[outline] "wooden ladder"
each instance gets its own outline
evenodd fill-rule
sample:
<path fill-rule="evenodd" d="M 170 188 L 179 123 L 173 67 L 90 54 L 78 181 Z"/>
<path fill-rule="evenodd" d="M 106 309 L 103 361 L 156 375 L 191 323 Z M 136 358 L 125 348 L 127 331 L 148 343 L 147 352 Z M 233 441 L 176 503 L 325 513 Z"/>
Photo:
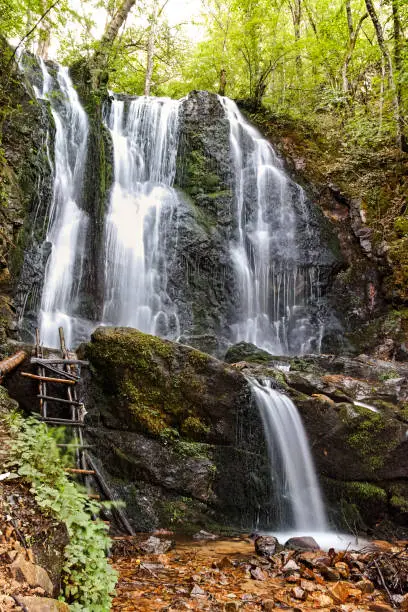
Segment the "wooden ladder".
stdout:
<path fill-rule="evenodd" d="M 61 357 L 49 358 L 44 358 L 44 350 L 40 340 L 39 330 L 36 328 L 36 336 L 35 357 L 31 357 L 31 363 L 37 367 L 37 374 L 21 372 L 21 375 L 38 381 L 38 394 L 40 413 L 35 414 L 40 421 L 44 422 L 49 426 L 62 426 L 69 427 L 72 441 L 57 446 L 75 449 L 76 468 L 67 468 L 67 472 L 74 476 L 82 478 L 87 490 L 100 491 L 106 501 L 120 501 L 113 493 L 103 477 L 94 460 L 87 451 L 93 447 L 84 442 L 86 408 L 83 401 L 78 398 L 78 385 L 81 375 L 81 367 L 89 365 L 87 361 L 79 360 L 74 352 L 67 350 L 63 328 L 59 327 L 59 333 Z M 134 531 L 129 523 L 125 514 L 119 505 L 113 505 L 111 511 L 127 533 L 134 536 Z M 49 385 L 57 385 L 62 391 L 62 397 L 49 394 Z M 100 499 L 100 495 L 90 491 L 89 498 Z"/>

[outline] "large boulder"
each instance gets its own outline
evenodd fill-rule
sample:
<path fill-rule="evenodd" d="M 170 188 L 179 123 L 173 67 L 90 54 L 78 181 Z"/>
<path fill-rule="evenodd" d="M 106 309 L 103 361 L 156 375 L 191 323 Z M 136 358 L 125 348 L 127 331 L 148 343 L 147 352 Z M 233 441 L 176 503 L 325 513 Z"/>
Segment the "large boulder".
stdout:
<path fill-rule="evenodd" d="M 88 414 L 87 438 L 94 447 L 92 452 L 109 485 L 126 502 L 129 521 L 138 530 L 166 527 L 197 531 L 197 527 L 214 528 L 214 524 L 252 527 L 258 514 L 262 523 L 272 514 L 269 470 L 261 423 L 251 398 L 246 379 L 241 373 L 212 357 L 190 347 L 157 338 L 129 328 L 104 328 L 94 331 L 91 342 L 81 347 L 82 354 L 90 361 L 92 375 L 84 380 L 84 391 Z"/>

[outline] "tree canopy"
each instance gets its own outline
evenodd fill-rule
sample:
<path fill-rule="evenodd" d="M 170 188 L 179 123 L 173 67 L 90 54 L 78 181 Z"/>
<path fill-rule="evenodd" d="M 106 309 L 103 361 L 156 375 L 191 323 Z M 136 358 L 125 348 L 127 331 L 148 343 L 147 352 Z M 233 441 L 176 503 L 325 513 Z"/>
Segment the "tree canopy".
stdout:
<path fill-rule="evenodd" d="M 183 96 L 193 89 L 206 89 L 237 98 L 249 98 L 255 107 L 262 104 L 279 114 L 316 118 L 325 113 L 336 113 L 349 137 L 375 145 L 384 141 L 392 142 L 406 151 L 408 104 L 408 5 L 406 0 L 286 0 L 202 0 L 197 5 L 197 14 L 186 21 L 183 15 L 175 16 L 174 11 L 180 6 L 172 0 L 42 0 L 0 0 L 0 28 L 15 45 L 24 38 L 22 45 L 47 58 L 51 48 L 61 62 L 70 64 L 82 56 L 96 69 L 106 71 L 111 89 L 136 94 Z"/>

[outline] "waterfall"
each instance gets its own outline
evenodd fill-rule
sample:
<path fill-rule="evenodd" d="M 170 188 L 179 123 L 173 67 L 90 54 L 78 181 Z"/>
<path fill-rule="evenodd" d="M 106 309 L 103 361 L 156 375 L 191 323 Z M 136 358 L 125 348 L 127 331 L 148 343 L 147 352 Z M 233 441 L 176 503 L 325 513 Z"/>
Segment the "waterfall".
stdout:
<path fill-rule="evenodd" d="M 178 118 L 179 102 L 170 99 L 140 97 L 130 102 L 128 108 L 123 100 L 113 98 L 107 123 L 112 136 L 114 151 L 114 180 L 106 223 L 105 296 L 103 319 L 106 323 L 135 327 L 145 332 L 171 338 L 178 338 L 180 331 L 176 309 L 167 293 L 166 229 L 171 226 L 171 217 L 177 213 L 178 197 L 172 186 L 175 174 L 179 123 Z"/>
<path fill-rule="evenodd" d="M 88 122 L 86 114 L 80 103 L 66 67 L 59 66 L 56 79 L 56 85 L 44 62 L 40 60 L 42 75 L 42 89 L 35 88 L 36 97 L 49 100 L 55 125 L 54 170 L 54 184 L 46 240 L 51 246 L 51 252 L 46 266 L 43 291 L 40 310 L 40 331 L 42 342 L 47 346 L 58 346 L 58 327 L 63 325 L 68 346 L 72 346 L 76 337 L 83 335 L 84 328 L 89 327 L 89 323 L 81 320 L 76 311 L 88 221 L 88 217 L 81 207 L 84 168 L 87 154 Z"/>
<path fill-rule="evenodd" d="M 271 388 L 269 380 L 263 385 L 253 379 L 249 379 L 250 386 L 262 419 L 271 465 L 271 472 L 278 474 L 279 499 L 288 502 L 291 510 L 291 517 L 292 525 L 288 525 L 287 517 L 282 517 L 287 526 L 310 532 L 323 532 L 327 531 L 327 525 L 323 503 L 306 434 L 300 416 L 293 402 L 286 396 Z"/>
<path fill-rule="evenodd" d="M 311 324 L 306 306 L 319 298 L 318 269 L 303 262 L 297 246 L 297 215 L 301 214 L 308 240 L 312 241 L 304 192 L 300 186 L 292 182 L 283 171 L 282 165 L 270 144 L 251 126 L 247 123 L 232 100 L 219 97 L 229 121 L 231 154 L 234 168 L 234 185 L 237 231 L 230 247 L 231 258 L 234 266 L 240 298 L 240 312 L 237 320 L 232 326 L 233 340 L 250 342 L 274 354 L 319 350 L 321 329 Z"/>

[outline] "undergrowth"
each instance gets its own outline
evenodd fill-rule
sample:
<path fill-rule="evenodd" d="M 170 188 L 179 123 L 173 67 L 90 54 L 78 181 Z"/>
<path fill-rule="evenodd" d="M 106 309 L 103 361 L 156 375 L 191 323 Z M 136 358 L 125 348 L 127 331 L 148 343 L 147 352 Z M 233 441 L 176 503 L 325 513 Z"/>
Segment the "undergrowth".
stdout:
<path fill-rule="evenodd" d="M 107 527 L 101 520 L 92 520 L 92 515 L 98 515 L 102 504 L 90 500 L 77 484 L 68 479 L 64 469 L 71 457 L 62 456 L 58 446 L 55 431 L 50 431 L 45 424 L 38 423 L 35 418 L 23 419 L 17 412 L 7 416 L 7 422 L 13 436 L 10 452 L 10 464 L 18 474 L 31 484 L 31 490 L 39 506 L 47 513 L 51 514 L 66 525 L 71 540 L 65 549 L 65 560 L 62 579 L 63 587 L 62 599 L 69 603 L 72 611 L 104 612 L 110 610 L 112 593 L 118 576 L 108 563 L 106 553 L 110 543 L 110 539 L 107 534 Z"/>

